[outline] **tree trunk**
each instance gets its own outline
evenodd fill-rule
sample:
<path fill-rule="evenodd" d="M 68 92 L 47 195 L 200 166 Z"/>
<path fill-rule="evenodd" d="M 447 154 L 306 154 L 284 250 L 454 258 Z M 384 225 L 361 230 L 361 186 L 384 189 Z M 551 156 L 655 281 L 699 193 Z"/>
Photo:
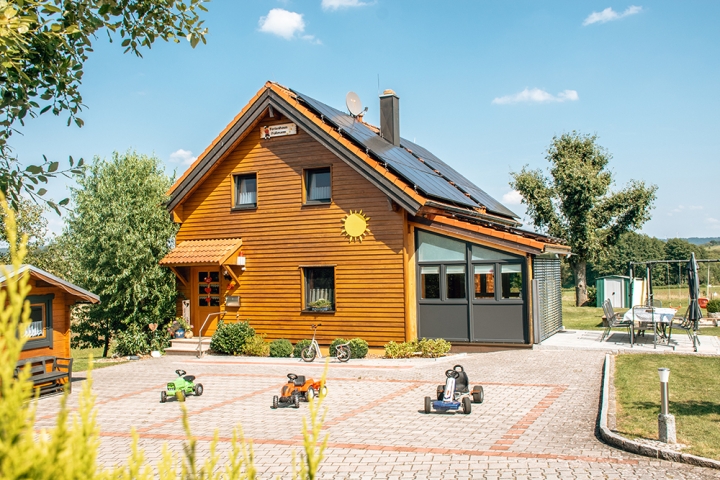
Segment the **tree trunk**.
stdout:
<path fill-rule="evenodd" d="M 588 300 L 587 293 L 586 264 L 586 260 L 577 260 L 571 264 L 575 281 L 576 301 L 576 306 L 582 306 L 586 304 Z"/>
<path fill-rule="evenodd" d="M 103 354 L 103 358 L 107 358 L 109 349 L 110 338 L 110 334 L 108 333 L 106 333 L 105 338 Z"/>

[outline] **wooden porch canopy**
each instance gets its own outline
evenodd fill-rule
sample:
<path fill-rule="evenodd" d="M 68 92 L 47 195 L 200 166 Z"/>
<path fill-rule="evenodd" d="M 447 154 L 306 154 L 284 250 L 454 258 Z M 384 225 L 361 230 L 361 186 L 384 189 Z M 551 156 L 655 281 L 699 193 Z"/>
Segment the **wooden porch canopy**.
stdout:
<path fill-rule="evenodd" d="M 241 256 L 240 249 L 242 245 L 242 239 L 234 238 L 223 239 L 202 240 L 184 241 L 178 245 L 158 263 L 171 269 L 185 286 L 189 286 L 190 278 L 184 271 L 185 267 L 198 266 L 213 266 L 224 267 L 239 286 L 240 281 L 238 276 L 239 272 L 236 268 L 241 268 L 236 259 Z"/>

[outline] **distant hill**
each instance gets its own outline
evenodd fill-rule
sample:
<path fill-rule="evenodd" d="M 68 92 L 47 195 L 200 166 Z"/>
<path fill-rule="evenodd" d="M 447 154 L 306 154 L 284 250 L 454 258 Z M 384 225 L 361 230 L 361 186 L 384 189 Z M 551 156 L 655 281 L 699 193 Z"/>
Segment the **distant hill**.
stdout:
<path fill-rule="evenodd" d="M 697 245 L 703 245 L 708 243 L 712 241 L 720 241 L 720 237 L 691 237 L 686 239 L 689 243 Z"/>

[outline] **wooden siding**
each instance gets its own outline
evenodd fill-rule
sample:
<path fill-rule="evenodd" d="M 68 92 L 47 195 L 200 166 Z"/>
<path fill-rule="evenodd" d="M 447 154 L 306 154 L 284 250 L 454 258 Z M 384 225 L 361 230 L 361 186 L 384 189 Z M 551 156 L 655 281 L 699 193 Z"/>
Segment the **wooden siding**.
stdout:
<path fill-rule="evenodd" d="M 216 169 L 182 204 L 182 225 L 177 236 L 177 243 L 187 240 L 239 237 L 243 240 L 242 251 L 247 259 L 247 270 L 242 274 L 240 288 L 230 293 L 241 297 L 241 308 L 228 308 L 227 321 L 248 319 L 258 333 L 267 334 L 267 339 L 286 338 L 294 341 L 311 336 L 310 324 L 323 323 L 317 334 L 319 341 L 326 344 L 338 337 L 348 338 L 361 337 L 374 346 L 381 346 L 391 340 L 405 341 L 405 309 L 403 212 L 391 210 L 387 197 L 359 174 L 300 129 L 297 135 L 260 140 L 260 127 L 254 129 L 227 156 Z M 336 311 L 332 313 L 302 312 L 302 266 L 326 266 L 335 266 Z M 332 173 L 332 203 L 323 205 L 302 205 L 303 169 L 330 166 Z M 257 172 L 257 209 L 232 211 L 232 174 Z M 368 234 L 362 243 L 351 243 L 342 234 L 342 219 L 351 211 L 361 210 L 370 217 Z M 191 292 L 191 309 L 197 308 L 197 292 Z M 276 123 L 288 123 L 285 118 Z M 225 281 L 220 291 L 225 292 Z"/>
<path fill-rule="evenodd" d="M 37 287 L 35 278 L 30 280 L 32 288 L 29 295 L 44 295 L 53 294 L 55 295 L 52 302 L 53 330 L 52 347 L 47 347 L 25 350 L 21 352 L 20 359 L 46 355 L 66 358 L 70 358 L 71 354 L 70 349 L 70 319 L 68 302 L 74 303 L 74 298 L 58 287 Z"/>

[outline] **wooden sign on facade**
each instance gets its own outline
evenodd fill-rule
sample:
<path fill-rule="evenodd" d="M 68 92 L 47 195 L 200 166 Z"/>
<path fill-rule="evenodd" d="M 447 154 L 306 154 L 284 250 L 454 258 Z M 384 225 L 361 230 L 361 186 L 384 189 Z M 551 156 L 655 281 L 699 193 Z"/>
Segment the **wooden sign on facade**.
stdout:
<path fill-rule="evenodd" d="M 288 124 L 274 125 L 269 126 L 265 126 L 261 128 L 261 138 L 266 139 L 282 136 L 293 135 L 297 134 L 297 125 L 293 123 Z"/>

